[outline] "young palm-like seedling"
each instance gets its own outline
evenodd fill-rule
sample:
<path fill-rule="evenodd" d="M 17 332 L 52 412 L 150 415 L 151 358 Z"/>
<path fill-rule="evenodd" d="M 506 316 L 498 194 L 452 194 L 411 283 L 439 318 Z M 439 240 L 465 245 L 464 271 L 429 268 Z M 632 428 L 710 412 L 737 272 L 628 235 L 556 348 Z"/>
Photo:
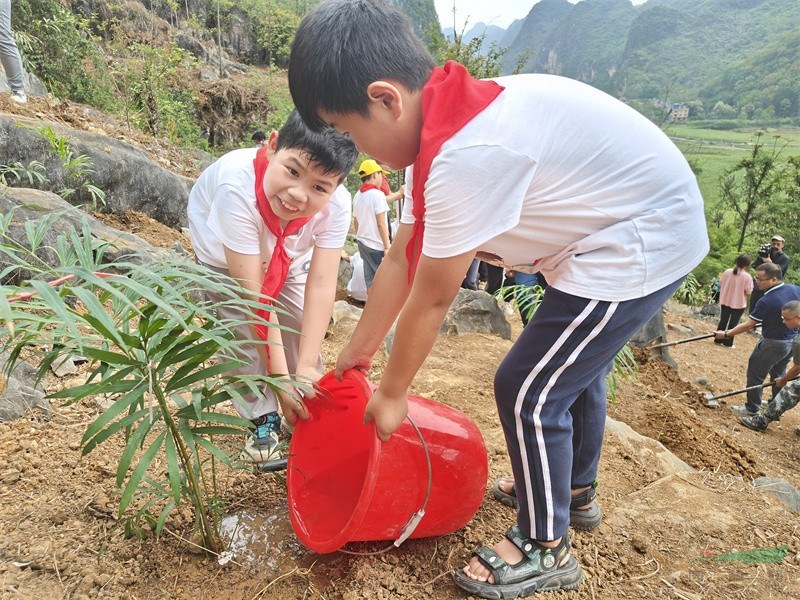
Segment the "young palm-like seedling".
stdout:
<path fill-rule="evenodd" d="M 84 384 L 65 389 L 50 396 L 73 403 L 102 394 L 113 401 L 88 428 L 81 441 L 85 455 L 112 438 L 123 436 L 124 446 L 115 477 L 120 490 L 119 517 L 125 517 L 127 533 L 138 533 L 143 522 L 160 534 L 171 511 L 183 500 L 190 501 L 205 548 L 217 552 L 221 549 L 217 521 L 221 506 L 216 484 L 216 463 L 232 466 L 235 462 L 222 441 L 226 436 L 241 435 L 249 422 L 219 409 L 224 402 L 243 402 L 242 394 L 268 386 L 284 390 L 295 384 L 280 375 L 231 376 L 230 372 L 241 364 L 236 350 L 247 342 L 235 339 L 233 329 L 240 321 L 218 319 L 215 308 L 202 301 L 203 290 L 213 290 L 224 299 L 218 305 L 236 306 L 251 321 L 259 302 L 241 298 L 236 282 L 172 254 L 148 265 L 131 260 L 101 266 L 102 248 L 98 248 L 84 226 L 83 236 L 72 230 L 56 244 L 62 264 L 47 271 L 33 255 L 27 256 L 1 232 L 0 253 L 17 258 L 17 267 L 26 272 L 39 270 L 50 279 L 64 282 L 54 287 L 43 279 L 35 279 L 22 286 L 5 286 L 0 298 L 0 316 L 6 325 L 0 341 L 9 352 L 8 370 L 24 351 L 38 354 L 40 378 L 51 365 L 69 355 L 79 355 L 91 360 L 88 379 Z M 225 360 L 214 359 L 221 352 Z"/>

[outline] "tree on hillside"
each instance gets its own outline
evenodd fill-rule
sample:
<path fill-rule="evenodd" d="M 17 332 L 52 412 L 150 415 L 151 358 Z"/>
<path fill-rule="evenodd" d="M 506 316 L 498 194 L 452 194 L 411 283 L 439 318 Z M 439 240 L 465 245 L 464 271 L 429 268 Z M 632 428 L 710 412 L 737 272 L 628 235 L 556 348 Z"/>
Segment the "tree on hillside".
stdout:
<path fill-rule="evenodd" d="M 777 160 L 786 144 L 780 145 L 780 136 L 775 136 L 775 140 L 771 148 L 766 148 L 763 139 L 763 133 L 759 132 L 755 135 L 750 154 L 741 160 L 723 175 L 720 182 L 721 190 L 721 201 L 723 205 L 732 209 L 737 217 L 736 225 L 739 230 L 737 249 L 741 253 L 749 229 L 762 229 L 776 222 L 776 217 L 780 210 L 779 204 L 782 194 L 781 184 L 782 173 Z"/>

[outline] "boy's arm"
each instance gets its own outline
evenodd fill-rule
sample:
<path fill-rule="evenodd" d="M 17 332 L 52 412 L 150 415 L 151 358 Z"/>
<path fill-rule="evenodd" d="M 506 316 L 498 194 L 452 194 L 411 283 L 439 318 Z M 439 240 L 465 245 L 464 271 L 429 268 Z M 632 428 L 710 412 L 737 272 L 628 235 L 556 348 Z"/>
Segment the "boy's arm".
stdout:
<path fill-rule="evenodd" d="M 305 287 L 298 362 L 296 373 L 300 380 L 314 383 L 322 376 L 317 369 L 321 346 L 331 318 L 335 298 L 341 252 L 341 248 L 326 248 L 314 247 Z M 315 392 L 304 390 L 304 395 L 309 398 L 314 398 Z"/>
<path fill-rule="evenodd" d="M 225 257 L 231 277 L 236 279 L 252 299 L 258 299 L 260 294 L 264 276 L 263 263 L 260 255 L 241 254 L 224 246 Z M 277 373 L 288 374 L 288 368 L 282 341 L 281 330 L 277 327 L 268 327 L 269 356 L 265 344 L 255 344 L 260 357 L 263 363 L 268 366 L 268 373 Z M 276 391 L 279 400 L 285 416 L 293 425 L 298 418 L 308 419 L 306 408 L 297 394 Z M 273 310 L 269 314 L 269 323 L 278 323 L 277 314 Z M 253 324 L 250 328 L 251 339 L 256 340 L 260 339 Z"/>
<path fill-rule="evenodd" d="M 379 436 L 385 441 L 399 427 L 407 413 L 407 391 L 413 378 L 433 346 L 444 318 L 474 256 L 474 250 L 448 259 L 433 259 L 421 256 L 412 288 L 408 286 L 407 273 L 408 265 L 405 253 L 412 225 L 401 224 L 395 240 L 376 275 L 367 304 L 349 343 L 342 351 L 337 361 L 336 374 L 339 378 L 345 370 L 356 367 L 368 369 L 374 355 L 395 319 L 402 309 L 395 334 L 393 349 L 379 387 L 370 400 L 365 411 L 365 422 L 375 421 Z"/>
<path fill-rule="evenodd" d="M 386 201 L 390 204 L 399 200 L 404 197 L 405 193 L 405 186 L 403 185 L 396 191 L 391 193 L 386 196 Z"/>
<path fill-rule="evenodd" d="M 411 292 L 398 321 L 391 353 L 378 388 L 369 401 L 365 410 L 364 423 L 374 420 L 379 437 L 384 441 L 401 425 L 407 414 L 407 393 L 413 379 L 434 345 L 442 323 L 475 254 L 474 250 L 457 256 L 444 259 L 433 259 L 423 255 L 419 262 Z M 375 285 L 370 296 L 371 302 Z"/>
<path fill-rule="evenodd" d="M 383 245 L 384 249 L 384 253 L 388 252 L 390 245 L 390 239 L 389 234 L 388 223 L 386 217 L 386 212 L 379 213 L 375 213 L 375 217 L 378 229 Z"/>
<path fill-rule="evenodd" d="M 411 225 L 401 224 L 399 228 L 393 244 L 383 260 L 371 287 L 369 299 L 349 342 L 339 354 L 334 374 L 340 379 L 345 370 L 353 368 L 369 369 L 374 354 L 380 346 L 403 306 L 410 291 L 407 277 L 408 267 L 405 252 L 411 230 Z"/>

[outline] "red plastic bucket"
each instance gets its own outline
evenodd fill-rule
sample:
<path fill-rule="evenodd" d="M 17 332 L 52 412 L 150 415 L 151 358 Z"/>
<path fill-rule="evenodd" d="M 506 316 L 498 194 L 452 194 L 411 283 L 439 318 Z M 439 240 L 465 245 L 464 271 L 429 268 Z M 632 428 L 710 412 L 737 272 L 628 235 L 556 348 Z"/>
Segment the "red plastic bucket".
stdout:
<path fill-rule="evenodd" d="M 475 515 L 483 499 L 488 475 L 487 457 L 483 438 L 474 423 L 460 411 L 418 396 L 409 395 L 409 416 L 419 430 L 425 444 L 407 419 L 386 443 L 380 440 L 373 425 L 363 426 L 364 408 L 374 388 L 360 372 L 353 370 L 345 373 L 341 383 L 330 372 L 319 381 L 318 386 L 324 396 L 306 403 L 313 418 L 297 423 L 290 443 L 287 476 L 290 519 L 295 533 L 301 542 L 316 553 L 330 553 L 351 541 L 397 540 L 410 517 L 425 504 L 424 516 L 410 537 L 415 538 L 448 534 L 460 529 Z"/>

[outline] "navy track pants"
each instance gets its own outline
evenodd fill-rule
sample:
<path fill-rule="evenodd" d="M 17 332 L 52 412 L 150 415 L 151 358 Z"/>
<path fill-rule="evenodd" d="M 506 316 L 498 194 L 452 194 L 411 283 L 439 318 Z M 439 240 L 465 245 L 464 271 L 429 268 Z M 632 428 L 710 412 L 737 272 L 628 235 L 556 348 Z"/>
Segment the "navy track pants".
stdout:
<path fill-rule="evenodd" d="M 605 377 L 611 369 L 614 358 L 639 328 L 653 316 L 680 285 L 681 279 L 643 298 L 619 302 L 598 301 L 574 296 L 549 286 L 540 306 L 498 369 L 494 383 L 496 401 L 511 461 L 519 504 L 517 525 L 533 539 L 545 541 L 558 539 L 566 533 L 569 525 L 570 490 L 588 486 L 595 480 L 602 446 L 606 412 L 606 394 Z"/>

